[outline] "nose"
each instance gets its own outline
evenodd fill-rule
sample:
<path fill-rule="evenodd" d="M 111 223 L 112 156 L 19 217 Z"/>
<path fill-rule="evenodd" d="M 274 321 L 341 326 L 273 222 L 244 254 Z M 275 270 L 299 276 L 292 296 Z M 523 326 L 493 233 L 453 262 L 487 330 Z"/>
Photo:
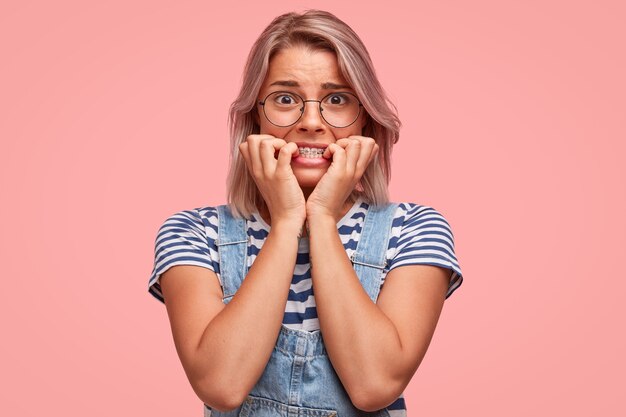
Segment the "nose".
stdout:
<path fill-rule="evenodd" d="M 326 126 L 320 112 L 319 102 L 314 100 L 307 100 L 303 102 L 304 110 L 301 118 L 298 123 L 298 130 L 303 131 L 313 131 L 317 132 L 325 130 Z"/>

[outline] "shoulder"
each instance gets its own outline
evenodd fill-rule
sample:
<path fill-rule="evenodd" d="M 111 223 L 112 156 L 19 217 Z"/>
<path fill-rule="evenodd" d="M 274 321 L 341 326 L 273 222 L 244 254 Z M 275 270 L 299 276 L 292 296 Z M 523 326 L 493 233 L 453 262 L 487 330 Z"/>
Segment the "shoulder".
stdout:
<path fill-rule="evenodd" d="M 441 258 L 454 256 L 454 236 L 449 223 L 443 214 L 431 206 L 408 202 L 397 203 L 392 225 L 391 236 L 388 249 L 396 267 L 400 260 L 405 261 L 407 257 L 435 256 Z"/>
<path fill-rule="evenodd" d="M 409 231 L 426 227 L 438 227 L 449 232 L 452 237 L 452 232 L 449 223 L 443 214 L 438 210 L 431 206 L 410 202 L 396 202 L 397 206 L 394 215 L 393 227 L 398 228 L 405 233 Z"/>
<path fill-rule="evenodd" d="M 167 216 L 160 226 L 157 236 L 157 245 L 160 243 L 170 242 L 174 239 L 186 238 L 194 238 L 213 246 L 218 233 L 218 211 L 216 206 L 203 206 L 189 209 L 183 209 Z"/>
<path fill-rule="evenodd" d="M 177 211 L 166 218 L 160 226 L 155 243 L 154 267 L 149 282 L 149 292 L 162 302 L 163 296 L 160 285 L 160 276 L 170 268 L 179 265 L 190 265 L 203 267 L 219 274 L 219 267 L 217 249 L 215 242 L 217 235 L 217 207 L 206 206 Z"/>
<path fill-rule="evenodd" d="M 217 225 L 218 221 L 218 211 L 216 206 L 206 206 L 189 209 L 184 209 L 176 212 L 166 217 L 166 218 L 163 222 L 162 227 L 180 227 L 195 228 L 213 225 Z"/>
<path fill-rule="evenodd" d="M 461 284 L 463 278 L 461 270 L 455 251 L 455 244 L 452 229 L 448 221 L 440 211 L 430 206 L 408 202 L 398 203 L 389 249 L 393 253 L 390 268 L 391 269 L 406 265 L 416 265 L 421 264 L 432 265 L 450 269 L 452 272 L 449 289 L 446 298 Z"/>
<path fill-rule="evenodd" d="M 452 238 L 452 231 L 450 225 L 444 215 L 439 211 L 433 207 L 412 202 L 389 202 L 386 206 L 377 208 L 376 212 L 387 211 L 387 216 L 392 215 L 391 236 L 390 249 L 396 246 L 398 237 L 426 227 L 438 227 Z M 365 217 L 365 213 L 369 212 L 373 206 L 367 203 L 363 203 L 361 207 L 364 207 L 362 217 Z M 391 210 L 391 206 L 396 207 Z"/>

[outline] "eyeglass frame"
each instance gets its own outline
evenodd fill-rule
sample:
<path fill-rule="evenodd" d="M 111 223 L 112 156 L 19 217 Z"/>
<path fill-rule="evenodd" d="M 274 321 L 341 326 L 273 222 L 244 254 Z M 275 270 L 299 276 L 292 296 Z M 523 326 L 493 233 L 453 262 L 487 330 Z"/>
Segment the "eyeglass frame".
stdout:
<path fill-rule="evenodd" d="M 337 128 L 345 128 L 350 126 L 356 122 L 360 116 L 363 105 L 357 96 L 353 93 L 345 91 L 338 91 L 332 92 L 326 95 L 319 100 L 306 100 L 298 94 L 290 91 L 284 91 L 280 90 L 269 93 L 262 101 L 258 101 L 258 104 L 263 107 L 263 113 L 266 119 L 273 125 L 279 127 L 289 127 L 294 125 L 300 121 L 304 113 L 306 105 L 303 103 L 310 102 L 318 102 L 318 110 L 321 117 L 328 125 Z M 294 95 L 301 99 L 303 105 L 300 110 L 300 115 L 293 124 L 285 125 L 279 125 L 272 122 L 267 115 L 265 109 L 265 103 L 269 96 L 278 93 L 286 93 Z M 322 101 L 333 94 L 349 94 L 355 97 L 359 105 L 359 111 L 353 121 L 349 124 L 345 126 L 336 126 L 327 121 L 323 114 Z"/>

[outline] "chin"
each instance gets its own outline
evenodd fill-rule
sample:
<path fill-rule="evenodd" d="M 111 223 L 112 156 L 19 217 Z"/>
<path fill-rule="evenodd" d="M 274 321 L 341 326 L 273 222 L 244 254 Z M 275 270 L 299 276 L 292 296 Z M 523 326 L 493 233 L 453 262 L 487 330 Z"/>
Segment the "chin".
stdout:
<path fill-rule="evenodd" d="M 293 172 L 297 179 L 299 184 L 301 188 L 309 188 L 313 189 L 319 182 L 322 177 L 327 171 L 315 170 L 306 170 L 307 172 L 301 172 L 305 170 L 298 170 Z"/>

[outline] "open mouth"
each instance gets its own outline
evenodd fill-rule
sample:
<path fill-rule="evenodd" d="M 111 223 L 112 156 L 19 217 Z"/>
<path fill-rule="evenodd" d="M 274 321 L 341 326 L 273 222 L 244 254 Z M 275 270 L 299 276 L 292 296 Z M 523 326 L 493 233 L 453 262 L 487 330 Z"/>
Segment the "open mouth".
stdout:
<path fill-rule="evenodd" d="M 326 148 L 320 148 L 304 147 L 300 147 L 298 148 L 299 152 L 299 156 L 301 157 L 310 159 L 321 158 Z"/>

